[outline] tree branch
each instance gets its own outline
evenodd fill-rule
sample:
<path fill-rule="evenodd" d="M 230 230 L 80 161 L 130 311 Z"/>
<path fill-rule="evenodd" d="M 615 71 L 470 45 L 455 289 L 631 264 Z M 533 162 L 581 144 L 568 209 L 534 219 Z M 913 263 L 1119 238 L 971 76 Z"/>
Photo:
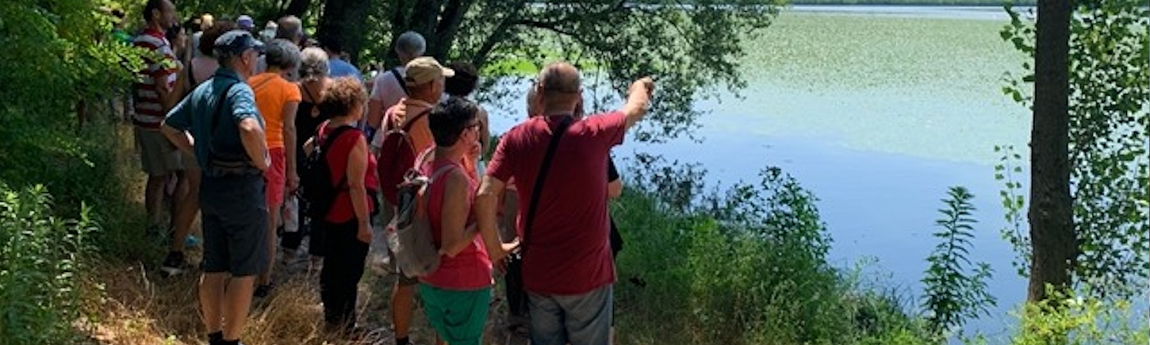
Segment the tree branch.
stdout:
<path fill-rule="evenodd" d="M 445 7 L 443 12 L 440 16 L 440 20 L 436 26 L 434 34 L 436 36 L 435 41 L 439 42 L 435 51 L 431 52 L 431 55 L 441 59 L 446 59 L 448 50 L 453 46 L 455 36 L 465 15 L 470 9 L 474 3 L 474 0 L 450 0 Z"/>
<path fill-rule="evenodd" d="M 546 22 L 534 20 L 521 19 L 516 21 L 514 25 L 520 25 L 534 28 L 543 29 L 574 38 L 582 43 L 586 41 L 579 38 L 579 34 L 576 32 L 560 28 L 560 25 L 567 21 Z"/>

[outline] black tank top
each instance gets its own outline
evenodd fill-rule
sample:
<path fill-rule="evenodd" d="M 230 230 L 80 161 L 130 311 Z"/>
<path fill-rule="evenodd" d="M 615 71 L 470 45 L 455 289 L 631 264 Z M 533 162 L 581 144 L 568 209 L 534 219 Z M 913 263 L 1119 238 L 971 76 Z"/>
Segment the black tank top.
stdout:
<path fill-rule="evenodd" d="M 302 162 L 305 157 L 303 149 L 304 144 L 307 140 L 315 135 L 318 128 L 322 123 L 331 117 L 320 113 L 315 108 L 317 98 L 304 84 L 300 83 L 301 91 L 307 95 L 310 101 L 306 100 L 301 101 L 298 107 L 295 121 L 297 134 L 297 162 Z"/>

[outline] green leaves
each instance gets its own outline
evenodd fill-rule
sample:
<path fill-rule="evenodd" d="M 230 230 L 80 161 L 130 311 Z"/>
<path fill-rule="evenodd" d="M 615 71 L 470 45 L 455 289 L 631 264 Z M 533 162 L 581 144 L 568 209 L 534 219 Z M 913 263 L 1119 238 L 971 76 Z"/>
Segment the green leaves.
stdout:
<path fill-rule="evenodd" d="M 1079 252 L 1074 278 L 1079 285 L 1094 286 L 1091 292 L 1100 296 L 1126 297 L 1140 290 L 1150 276 L 1150 270 L 1145 253 L 1150 244 L 1150 211 L 1147 207 L 1147 194 L 1150 189 L 1148 168 L 1150 139 L 1146 132 L 1150 124 L 1150 31 L 1150 13 L 1143 2 L 1131 0 L 1098 0 L 1080 3 L 1071 23 L 1070 62 L 1070 136 L 1069 141 L 1074 219 L 1079 239 Z M 1022 274 L 1029 257 L 1029 238 L 1020 232 L 1022 196 L 1014 177 L 1006 176 L 1007 184 L 1003 199 L 1011 229 L 1005 229 L 1003 234 L 1018 250 L 1020 257 L 1016 264 Z M 1001 31 L 1001 37 L 1033 58 L 1034 24 L 1007 6 L 1012 21 Z M 1029 107 L 1031 100 L 1026 94 L 1034 80 L 1030 64 L 1024 64 L 1027 74 L 1021 77 L 1008 76 L 1002 92 L 1018 102 Z M 1004 172 L 996 167 L 996 177 Z"/>
<path fill-rule="evenodd" d="M 5 301 L 0 307 L 0 338 L 13 345 L 38 344 L 78 343 L 78 337 L 71 325 L 80 315 L 79 281 L 75 274 L 84 266 L 79 259 L 91 252 L 87 238 L 96 228 L 89 220 L 89 207 L 83 207 L 78 220 L 63 220 L 52 215 L 52 199 L 43 186 L 30 187 L 22 191 L 12 190 L 0 183 L 0 300 Z"/>
<path fill-rule="evenodd" d="M 744 53 L 743 41 L 756 38 L 773 20 L 782 2 L 773 0 L 697 1 L 690 6 L 680 6 L 676 1 L 655 1 L 650 6 L 612 0 L 570 2 L 545 2 L 511 8 L 514 2 L 490 0 L 476 4 L 475 15 L 464 19 L 450 55 L 484 64 L 509 59 L 527 59 L 539 66 L 551 60 L 562 59 L 585 65 L 585 82 L 592 84 L 587 90 L 611 90 L 606 94 L 589 94 L 588 110 L 597 111 L 617 103 L 633 80 L 645 76 L 654 76 L 659 85 L 650 115 L 637 134 L 638 140 L 659 142 L 690 133 L 697 127 L 696 119 L 703 114 L 691 107 L 696 101 L 716 97 L 719 86 L 734 91 L 746 85 L 739 69 L 739 59 Z M 494 70 L 492 77 L 518 77 L 512 69 Z"/>
<path fill-rule="evenodd" d="M 948 198 L 942 200 L 946 207 L 938 211 L 943 216 L 935 222 L 939 229 L 932 235 L 940 241 L 927 259 L 929 265 L 922 280 L 926 290 L 923 295 L 923 305 L 929 327 L 937 337 L 946 338 L 952 331 L 960 329 L 967 320 L 989 313 L 989 308 L 996 305 L 996 300 L 987 289 L 986 282 L 991 278 L 992 270 L 988 264 L 980 262 L 973 267 L 968 257 L 973 246 L 975 219 L 971 218 L 975 208 L 971 202 L 974 197 L 963 187 L 951 187 L 948 192 Z"/>

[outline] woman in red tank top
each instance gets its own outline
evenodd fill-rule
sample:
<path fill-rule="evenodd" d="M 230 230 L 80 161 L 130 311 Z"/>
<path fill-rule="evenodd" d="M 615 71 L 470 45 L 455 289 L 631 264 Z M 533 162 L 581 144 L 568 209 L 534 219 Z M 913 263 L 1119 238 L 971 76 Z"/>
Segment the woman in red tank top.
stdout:
<path fill-rule="evenodd" d="M 439 339 L 453 345 L 480 344 L 491 296 L 492 278 L 492 264 L 487 254 L 484 239 L 498 240 L 498 234 L 493 231 L 489 234 L 479 234 L 476 230 L 472 206 L 478 182 L 463 167 L 464 157 L 480 139 L 480 123 L 477 117 L 478 107 L 472 102 L 459 98 L 452 98 L 433 109 L 428 117 L 429 125 L 436 144 L 433 152 L 421 164 L 421 171 L 426 176 L 432 176 L 441 171 L 426 191 L 428 199 L 428 218 L 433 237 L 440 250 L 441 260 L 437 270 L 421 278 L 420 290 L 427 318 L 435 330 Z"/>
<path fill-rule="evenodd" d="M 356 322 L 355 310 L 358 292 L 357 285 L 364 271 L 366 258 L 372 237 L 371 214 L 374 209 L 371 193 L 378 188 L 374 157 L 368 154 L 368 146 L 361 132 L 355 127 L 362 115 L 368 97 L 359 80 L 351 78 L 340 78 L 332 81 L 324 90 L 317 105 L 321 112 L 333 115 L 330 120 L 321 125 L 315 138 L 322 145 L 331 140 L 330 147 L 326 153 L 326 164 L 331 173 L 331 184 L 339 190 L 325 218 L 315 220 L 315 231 L 324 233 L 325 257 L 320 279 L 321 296 L 324 306 L 324 318 L 332 330 L 348 332 L 353 330 Z M 337 134 L 335 130 L 341 127 L 352 127 Z M 312 147 L 310 141 L 305 147 Z"/>

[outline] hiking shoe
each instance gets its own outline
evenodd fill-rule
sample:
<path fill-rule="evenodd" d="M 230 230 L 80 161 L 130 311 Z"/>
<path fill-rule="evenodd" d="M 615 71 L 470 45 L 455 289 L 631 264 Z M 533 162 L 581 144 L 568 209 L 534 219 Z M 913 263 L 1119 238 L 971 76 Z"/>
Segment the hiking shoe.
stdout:
<path fill-rule="evenodd" d="M 270 294 L 274 288 L 272 284 L 267 284 L 265 285 L 261 285 L 257 286 L 254 292 L 253 296 L 256 298 L 264 298 L 270 295 Z"/>
<path fill-rule="evenodd" d="M 185 259 L 184 253 L 180 252 L 169 252 L 161 267 L 161 271 L 170 276 L 175 276 L 183 273 L 187 266 Z"/>

